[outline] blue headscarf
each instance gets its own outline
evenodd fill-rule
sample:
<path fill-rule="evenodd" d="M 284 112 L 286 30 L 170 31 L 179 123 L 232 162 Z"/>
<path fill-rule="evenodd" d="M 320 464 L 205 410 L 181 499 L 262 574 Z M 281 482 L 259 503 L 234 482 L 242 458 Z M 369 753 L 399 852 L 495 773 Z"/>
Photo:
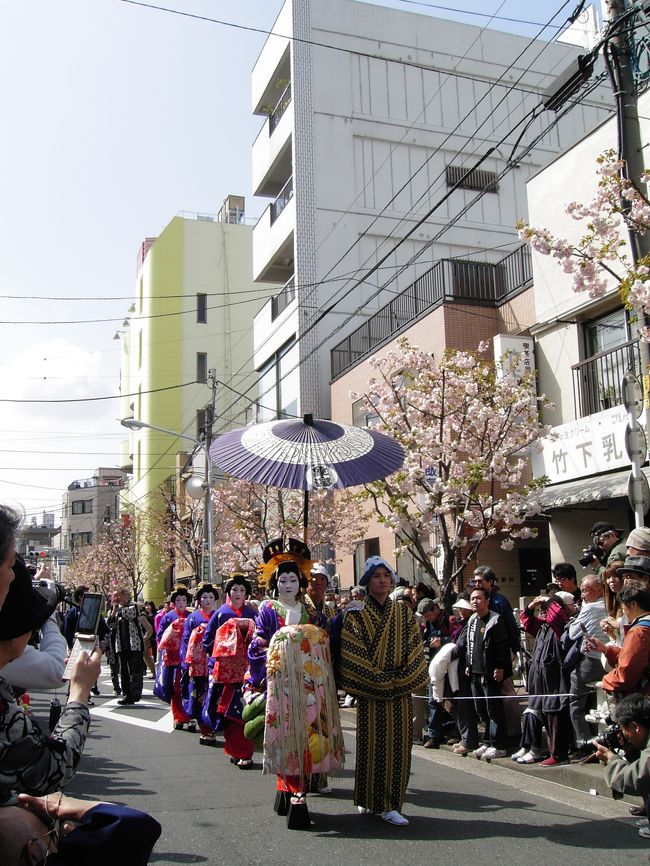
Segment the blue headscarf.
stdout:
<path fill-rule="evenodd" d="M 358 585 L 363 587 L 367 586 L 370 578 L 377 567 L 382 566 L 386 568 L 390 573 L 393 585 L 396 581 L 396 575 L 394 570 L 390 564 L 380 556 L 371 556 L 366 561 L 362 575 L 359 580 Z"/>

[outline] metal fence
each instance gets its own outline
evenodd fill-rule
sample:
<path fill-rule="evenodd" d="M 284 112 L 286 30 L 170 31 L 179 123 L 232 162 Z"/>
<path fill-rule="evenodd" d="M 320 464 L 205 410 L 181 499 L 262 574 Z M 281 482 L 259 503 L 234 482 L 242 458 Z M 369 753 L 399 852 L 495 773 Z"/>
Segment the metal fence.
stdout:
<path fill-rule="evenodd" d="M 289 84 L 281 96 L 274 110 L 269 116 L 269 136 L 271 136 L 291 102 L 292 98 L 291 84 Z"/>
<path fill-rule="evenodd" d="M 335 378 L 376 347 L 397 333 L 426 311 L 445 301 L 492 306 L 503 299 L 511 292 L 532 282 L 532 266 L 529 246 L 525 245 L 518 248 L 498 263 L 490 263 L 461 259 L 442 259 L 331 350 L 331 375 Z"/>
<path fill-rule="evenodd" d="M 572 366 L 574 400 L 577 417 L 584 417 L 624 403 L 621 386 L 621 380 L 624 373 L 630 369 L 637 377 L 641 375 L 639 340 L 632 340 L 613 349 L 599 353 L 577 364 Z"/>
<path fill-rule="evenodd" d="M 293 177 L 291 176 L 284 186 L 275 200 L 270 206 L 270 223 L 272 226 L 293 196 Z"/>
<path fill-rule="evenodd" d="M 295 277 L 292 276 L 277 295 L 272 298 L 271 303 L 271 320 L 274 321 L 289 305 L 296 298 L 295 283 Z"/>

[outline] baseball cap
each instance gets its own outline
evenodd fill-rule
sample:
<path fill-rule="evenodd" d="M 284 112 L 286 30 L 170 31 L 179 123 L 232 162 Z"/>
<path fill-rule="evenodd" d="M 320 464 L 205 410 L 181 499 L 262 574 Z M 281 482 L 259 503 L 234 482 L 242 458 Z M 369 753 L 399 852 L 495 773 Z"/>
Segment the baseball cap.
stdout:
<path fill-rule="evenodd" d="M 557 591 L 554 593 L 554 597 L 558 598 L 565 604 L 575 604 L 575 598 L 573 593 L 565 591 Z"/>
<path fill-rule="evenodd" d="M 329 575 L 325 566 L 318 562 L 314 562 L 311 567 L 310 572 L 312 574 L 320 574 L 329 579 Z"/>
<path fill-rule="evenodd" d="M 419 601 L 417 605 L 417 613 L 424 614 L 432 611 L 435 607 L 439 607 L 439 604 L 437 600 L 428 598 L 424 598 Z"/>

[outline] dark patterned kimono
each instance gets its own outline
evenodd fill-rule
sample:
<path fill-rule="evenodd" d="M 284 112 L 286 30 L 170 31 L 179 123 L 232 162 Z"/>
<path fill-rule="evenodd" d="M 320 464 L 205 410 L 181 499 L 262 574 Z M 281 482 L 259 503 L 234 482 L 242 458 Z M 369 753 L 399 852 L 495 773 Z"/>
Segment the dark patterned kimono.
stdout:
<path fill-rule="evenodd" d="M 342 624 L 340 658 L 340 688 L 357 697 L 356 765 L 354 803 L 375 812 L 401 810 L 410 773 L 412 738 L 412 692 L 428 683 L 427 667 L 418 626 L 413 614 L 406 606 L 387 599 L 383 606 L 369 596 L 362 610 L 349 611 Z"/>

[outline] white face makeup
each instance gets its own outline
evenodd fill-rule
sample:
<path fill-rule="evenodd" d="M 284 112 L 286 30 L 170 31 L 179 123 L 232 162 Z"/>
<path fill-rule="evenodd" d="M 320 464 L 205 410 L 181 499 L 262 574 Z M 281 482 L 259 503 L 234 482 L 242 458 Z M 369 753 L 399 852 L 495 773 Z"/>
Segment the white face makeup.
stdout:
<path fill-rule="evenodd" d="M 174 603 L 175 608 L 178 613 L 182 612 L 186 610 L 187 606 L 187 599 L 185 595 L 178 595 Z"/>
<path fill-rule="evenodd" d="M 200 599 L 200 606 L 201 610 L 207 613 L 214 609 L 215 601 L 215 597 L 213 593 L 203 593 Z"/>
<path fill-rule="evenodd" d="M 289 572 L 291 573 L 283 573 L 279 576 L 277 584 L 278 599 L 285 604 L 295 604 L 300 588 L 299 578 L 297 573 Z"/>
<path fill-rule="evenodd" d="M 244 586 L 240 584 L 234 584 L 230 591 L 229 595 L 231 607 L 237 610 L 241 609 L 245 603 L 246 591 Z"/>

